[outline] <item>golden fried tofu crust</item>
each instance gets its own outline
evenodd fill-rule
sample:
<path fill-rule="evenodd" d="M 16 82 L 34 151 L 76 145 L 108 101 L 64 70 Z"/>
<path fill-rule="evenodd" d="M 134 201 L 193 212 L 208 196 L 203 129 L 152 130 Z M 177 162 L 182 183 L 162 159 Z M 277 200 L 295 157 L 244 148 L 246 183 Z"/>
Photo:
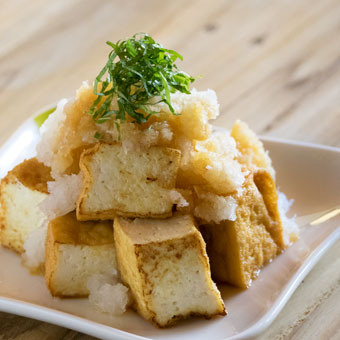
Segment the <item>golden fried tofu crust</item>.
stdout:
<path fill-rule="evenodd" d="M 39 191 L 43 193 L 48 193 L 47 182 L 54 180 L 51 176 L 51 169 L 40 162 L 36 158 L 32 158 L 22 162 L 7 174 L 7 176 L 1 181 L 8 182 L 14 177 L 17 178 L 23 185 L 32 190 Z"/>
<path fill-rule="evenodd" d="M 271 220 L 262 197 L 255 184 L 251 176 L 249 176 L 244 187 L 242 194 L 234 195 L 237 204 L 235 221 L 224 221 L 218 224 L 201 225 L 200 229 L 207 244 L 207 250 L 210 260 L 213 278 L 217 281 L 226 282 L 241 288 L 248 288 L 253 280 L 256 278 L 261 268 L 273 258 L 277 255 L 279 248 L 273 240 L 269 231 L 271 228 Z"/>
<path fill-rule="evenodd" d="M 254 181 L 263 198 L 266 207 L 269 215 L 271 219 L 271 224 L 268 230 L 270 232 L 271 236 L 279 248 L 282 250 L 286 247 L 284 243 L 283 234 L 283 228 L 281 218 L 278 207 L 278 196 L 275 183 L 273 178 L 270 174 L 266 169 L 260 169 L 254 172 Z"/>
<path fill-rule="evenodd" d="M 65 215 L 60 216 L 50 221 L 49 225 L 52 232 L 54 241 L 61 244 L 86 245 L 101 245 L 113 243 L 113 238 L 112 221 L 91 221 L 83 222 L 77 220 L 75 212 L 71 212 Z"/>
<path fill-rule="evenodd" d="M 235 140 L 240 153 L 239 158 L 240 163 L 244 164 L 253 174 L 255 183 L 262 196 L 269 215 L 271 219 L 271 225 L 268 230 L 280 250 L 282 250 L 286 247 L 284 243 L 282 222 L 278 208 L 278 197 L 275 180 L 275 172 L 270 158 L 268 154 L 265 150 L 262 143 L 251 129 L 242 121 L 236 121 L 231 131 L 231 135 Z"/>
<path fill-rule="evenodd" d="M 1 180 L 0 187 L 0 239 L 2 245 L 20 253 L 24 252 L 24 243 L 29 233 L 37 229 L 45 218 L 44 214 L 40 211 L 39 204 L 48 196 L 47 182 L 53 180 L 50 174 L 50 168 L 39 162 L 36 158 L 32 158 L 21 163 L 12 170 Z"/>
<path fill-rule="evenodd" d="M 87 281 L 92 275 L 110 272 L 117 267 L 113 236 L 112 221 L 86 222 L 77 221 L 75 212 L 70 213 L 56 218 L 49 223 L 46 241 L 45 266 L 45 278 L 47 286 L 53 296 L 64 297 L 82 297 L 88 295 Z"/>
<path fill-rule="evenodd" d="M 123 280 L 128 284 L 135 299 L 135 307 L 139 314 L 159 327 L 167 327 L 173 325 L 179 320 L 195 315 L 209 318 L 215 315 L 226 315 L 225 308 L 219 292 L 211 278 L 209 260 L 206 253 L 204 240 L 195 226 L 193 218 L 189 215 L 182 215 L 163 220 L 139 219 L 133 220 L 117 217 L 114 223 L 114 233 L 118 263 Z"/>

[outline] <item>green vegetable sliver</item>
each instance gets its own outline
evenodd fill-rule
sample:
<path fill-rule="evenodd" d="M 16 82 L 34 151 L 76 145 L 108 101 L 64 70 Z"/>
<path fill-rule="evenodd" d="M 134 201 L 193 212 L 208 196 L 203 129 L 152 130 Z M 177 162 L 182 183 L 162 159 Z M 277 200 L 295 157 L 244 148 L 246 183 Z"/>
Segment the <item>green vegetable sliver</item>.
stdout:
<path fill-rule="evenodd" d="M 43 112 L 34 118 L 34 121 L 39 128 L 40 128 L 47 119 L 56 109 L 56 107 L 54 107 L 50 109 Z"/>

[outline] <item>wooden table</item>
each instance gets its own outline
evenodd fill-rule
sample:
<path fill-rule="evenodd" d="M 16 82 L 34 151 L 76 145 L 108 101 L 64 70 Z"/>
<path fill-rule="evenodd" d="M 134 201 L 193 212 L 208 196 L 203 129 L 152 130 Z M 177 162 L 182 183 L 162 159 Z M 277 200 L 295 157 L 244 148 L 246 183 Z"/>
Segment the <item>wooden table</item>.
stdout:
<path fill-rule="evenodd" d="M 0 7 L 0 145 L 6 140 L 20 123 L 41 107 L 64 97 L 71 97 L 84 79 L 92 80 L 106 59 L 108 51 L 104 41 L 128 37 L 137 32 L 146 31 L 166 46 L 174 49 L 186 56 L 180 67 L 193 75 L 203 75 L 194 85 L 199 89 L 213 88 L 217 92 L 221 106 L 221 114 L 218 123 L 230 126 L 236 118 L 245 119 L 258 134 L 325 144 L 340 147 L 340 0 L 309 1 L 213 0 L 184 1 L 134 0 L 66 0 L 60 1 L 32 0 L 2 0 Z M 303 282 L 276 320 L 259 339 L 340 339 L 340 242 L 337 242 Z M 90 337 L 52 325 L 3 313 L 0 313 L 0 339 L 90 339 Z"/>

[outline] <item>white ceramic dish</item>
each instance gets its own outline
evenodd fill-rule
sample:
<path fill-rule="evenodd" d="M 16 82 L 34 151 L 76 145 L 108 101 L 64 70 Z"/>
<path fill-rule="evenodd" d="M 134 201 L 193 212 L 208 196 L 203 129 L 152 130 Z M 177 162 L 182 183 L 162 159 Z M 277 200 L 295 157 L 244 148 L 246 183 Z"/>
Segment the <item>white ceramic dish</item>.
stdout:
<path fill-rule="evenodd" d="M 0 310 L 56 324 L 104 339 L 197 339 L 219 340 L 224 339 L 243 339 L 256 336 L 269 326 L 282 309 L 298 285 L 329 247 L 340 238 L 340 214 L 337 217 L 322 225 L 310 226 L 302 231 L 300 240 L 261 271 L 260 278 L 253 283 L 251 288 L 245 291 L 223 285 L 219 286 L 229 314 L 225 317 L 218 317 L 211 320 L 195 319 L 185 321 L 173 328 L 161 330 L 154 327 L 131 311 L 122 316 L 113 318 L 95 311 L 89 305 L 87 299 L 71 299 L 61 300 L 50 296 L 42 277 L 30 275 L 20 262 L 20 257 L 7 250 L 0 247 Z M 265 138 L 264 142 L 272 157 L 277 173 L 277 179 L 280 189 L 295 200 L 292 213 L 296 213 L 301 216 L 330 208 L 340 203 L 339 193 L 340 189 L 340 149 Z M 0 177 L 4 176 L 8 170 L 25 158 L 31 157 L 34 153 L 35 145 L 39 138 L 38 130 L 31 119 L 21 126 L 13 136 L 0 149 Z"/>

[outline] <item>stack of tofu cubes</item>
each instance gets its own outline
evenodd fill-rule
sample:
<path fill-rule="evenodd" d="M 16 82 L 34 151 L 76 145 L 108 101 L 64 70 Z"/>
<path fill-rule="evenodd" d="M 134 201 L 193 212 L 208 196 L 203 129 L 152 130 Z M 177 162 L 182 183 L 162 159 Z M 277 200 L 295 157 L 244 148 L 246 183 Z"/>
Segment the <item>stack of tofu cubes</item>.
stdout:
<path fill-rule="evenodd" d="M 220 293 L 211 278 L 210 267 L 204 241 L 192 215 L 179 212 L 173 214 L 174 207 L 169 192 L 175 185 L 180 156 L 180 151 L 165 147 L 152 147 L 146 151 L 124 152 L 121 145 L 100 143 L 82 153 L 80 167 L 83 173 L 83 190 L 78 202 L 76 211 L 56 218 L 49 222 L 46 243 L 45 274 L 47 285 L 52 295 L 62 297 L 82 297 L 88 295 L 87 280 L 93 275 L 107 272 L 118 267 L 123 282 L 130 288 L 134 302 L 133 307 L 146 319 L 161 327 L 170 326 L 180 319 L 194 315 L 208 317 L 227 314 Z M 23 252 L 23 244 L 27 235 L 25 217 L 31 215 L 31 226 L 39 226 L 43 218 L 38 208 L 40 201 L 47 195 L 46 182 L 51 181 L 48 168 L 34 159 L 23 162 L 11 171 L 1 183 L 2 226 L 1 237 L 1 244 L 19 252 Z M 40 176 L 39 181 L 44 183 L 43 189 L 34 187 L 25 182 L 20 174 L 29 168 L 28 180 Z M 19 224 L 12 212 L 15 208 L 21 220 Z M 22 197 L 23 190 L 27 192 L 26 196 Z M 43 178 L 43 172 L 48 174 Z M 24 199 L 24 205 L 20 205 Z"/>
<path fill-rule="evenodd" d="M 27 239 L 36 239 L 34 232 L 44 225 L 49 225 L 40 244 L 45 242 L 44 271 L 47 285 L 52 295 L 60 297 L 84 297 L 89 295 L 88 280 L 93 276 L 118 271 L 122 282 L 130 289 L 133 308 L 144 318 L 161 327 L 167 327 L 179 320 L 194 315 L 207 317 L 226 314 L 224 303 L 213 279 L 246 289 L 257 276 L 261 268 L 298 238 L 296 233 L 285 235 L 278 203 L 274 172 L 269 156 L 256 136 L 244 123 L 237 121 L 231 131 L 214 135 L 208 120 L 218 117 L 218 105 L 215 93 L 210 90 L 201 92 L 193 90 L 191 95 L 175 93 L 171 101 L 179 114 L 175 116 L 160 107 L 161 114 L 154 116 L 149 125 L 137 126 L 132 122 L 121 123 L 122 138 L 108 125 L 96 125 L 87 113 L 94 100 L 93 88 L 87 85 L 80 88 L 75 99 L 66 105 L 62 100 L 44 125 L 52 127 L 42 137 L 38 150 L 37 159 L 26 160 L 7 174 L 0 184 L 0 230 L 1 244 L 20 253 L 28 252 Z M 48 219 L 38 207 L 52 196 L 50 188 L 57 188 L 64 178 L 73 179 L 72 175 L 81 180 L 80 191 L 75 193 L 70 188 L 56 203 L 69 199 L 68 195 L 76 195 L 68 211 Z M 99 128 L 103 138 L 99 141 L 93 137 Z"/>

